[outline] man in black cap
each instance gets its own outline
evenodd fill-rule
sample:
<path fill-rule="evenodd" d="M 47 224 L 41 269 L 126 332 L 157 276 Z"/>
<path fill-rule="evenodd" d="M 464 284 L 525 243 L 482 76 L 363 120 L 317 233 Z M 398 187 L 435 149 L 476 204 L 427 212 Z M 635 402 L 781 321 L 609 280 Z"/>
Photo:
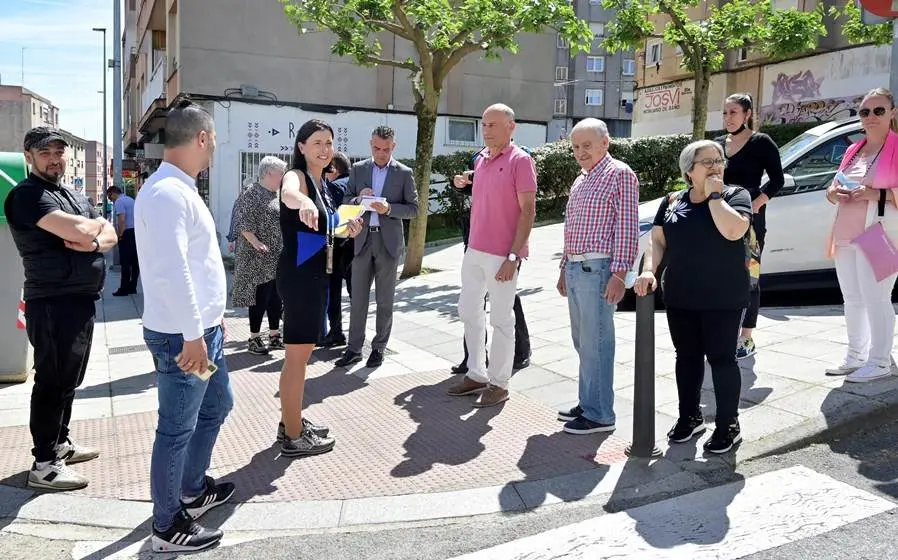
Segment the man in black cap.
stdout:
<path fill-rule="evenodd" d="M 58 130 L 40 126 L 29 131 L 24 138 L 24 155 L 31 168 L 29 176 L 12 189 L 5 200 L 4 208 L 13 239 L 22 258 L 25 276 L 24 291 L 27 336 L 34 349 L 34 385 L 31 401 L 30 427 L 34 445 L 32 451 L 35 460 L 28 477 L 28 486 L 54 490 L 71 490 L 86 487 L 89 481 L 66 465 L 97 458 L 98 452 L 76 444 L 69 437 L 69 427 L 75 390 L 83 380 L 89 358 L 95 317 L 95 306 L 105 278 L 105 260 L 102 253 L 116 245 L 117 236 L 112 225 L 98 215 L 94 206 L 84 195 L 60 185 L 66 169 L 65 151 L 68 144 Z"/>

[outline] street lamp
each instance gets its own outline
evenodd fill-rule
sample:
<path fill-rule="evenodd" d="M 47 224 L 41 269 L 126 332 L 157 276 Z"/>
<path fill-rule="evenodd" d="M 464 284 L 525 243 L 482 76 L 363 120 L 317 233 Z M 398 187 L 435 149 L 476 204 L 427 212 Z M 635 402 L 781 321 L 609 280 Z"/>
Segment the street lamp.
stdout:
<path fill-rule="evenodd" d="M 107 206 L 108 202 L 107 198 L 108 180 L 108 173 L 107 168 L 108 164 L 107 143 L 107 117 L 106 113 L 107 109 L 107 97 L 106 93 L 107 85 L 107 71 L 108 65 L 106 49 L 106 27 L 93 27 L 93 31 L 102 33 L 103 45 L 103 87 L 102 91 L 103 99 L 102 122 L 103 152 L 103 192 L 102 196 L 103 204 L 103 216 L 108 218 Z"/>

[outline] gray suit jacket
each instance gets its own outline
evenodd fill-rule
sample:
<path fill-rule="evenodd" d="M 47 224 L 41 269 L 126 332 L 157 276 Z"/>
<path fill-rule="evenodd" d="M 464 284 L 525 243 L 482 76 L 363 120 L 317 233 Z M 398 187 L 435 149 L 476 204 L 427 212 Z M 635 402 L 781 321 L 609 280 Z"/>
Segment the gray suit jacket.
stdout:
<path fill-rule="evenodd" d="M 379 216 L 381 232 L 386 247 L 391 256 L 398 259 L 405 244 L 402 220 L 414 219 L 418 213 L 418 197 L 411 169 L 392 159 L 388 165 L 388 170 L 381 195 L 386 199 L 390 206 L 390 213 Z M 373 189 L 373 160 L 369 158 L 353 165 L 349 175 L 344 202 L 355 203 L 361 191 L 366 188 Z M 364 246 L 368 233 L 368 227 L 371 212 L 366 212 L 364 216 L 365 226 L 355 240 L 355 254 L 359 253 Z"/>

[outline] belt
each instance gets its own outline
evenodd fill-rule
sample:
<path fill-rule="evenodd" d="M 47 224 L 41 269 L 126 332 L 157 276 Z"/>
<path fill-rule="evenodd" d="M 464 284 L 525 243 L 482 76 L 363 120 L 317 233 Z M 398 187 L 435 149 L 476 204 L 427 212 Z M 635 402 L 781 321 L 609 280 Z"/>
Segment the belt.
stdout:
<path fill-rule="evenodd" d="M 581 254 L 567 254 L 567 260 L 571 262 L 582 262 L 587 260 L 604 259 L 611 258 L 611 255 L 606 253 L 585 253 Z"/>
<path fill-rule="evenodd" d="M 370 226 L 368 229 L 369 232 L 380 232 L 381 228 L 380 226 Z"/>

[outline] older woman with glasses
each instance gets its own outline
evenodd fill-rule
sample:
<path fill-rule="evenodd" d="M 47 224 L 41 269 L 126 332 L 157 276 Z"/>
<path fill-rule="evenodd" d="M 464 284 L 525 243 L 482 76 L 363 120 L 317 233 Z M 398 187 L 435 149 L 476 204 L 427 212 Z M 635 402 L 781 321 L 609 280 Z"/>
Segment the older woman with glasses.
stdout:
<path fill-rule="evenodd" d="M 740 187 L 726 187 L 723 182 L 725 159 L 720 143 L 704 140 L 689 144 L 680 155 L 679 166 L 689 189 L 669 195 L 662 201 L 654 221 L 649 247 L 645 254 L 643 270 L 635 286 L 636 293 L 643 296 L 656 286 L 655 270 L 666 255 L 667 265 L 662 279 L 669 330 L 676 353 L 675 373 L 679 399 L 679 419 L 667 435 L 671 443 L 681 443 L 705 432 L 704 419 L 699 409 L 705 357 L 711 366 L 717 411 L 715 432 L 703 447 L 710 453 L 725 453 L 742 440 L 738 418 L 741 377 L 735 354 L 738 334 L 745 309 L 749 302 L 750 277 L 747 266 L 748 232 L 751 223 L 752 201 L 748 191 Z"/>
<path fill-rule="evenodd" d="M 280 230 L 278 192 L 287 167 L 285 162 L 275 156 L 266 156 L 259 162 L 259 179 L 241 195 L 235 206 L 234 215 L 235 231 L 239 234 L 236 245 L 234 285 L 231 304 L 236 308 L 249 307 L 250 335 L 247 349 L 250 354 L 266 355 L 272 350 L 284 349 L 280 331 L 282 304 L 275 282 L 278 260 L 283 244 Z M 261 337 L 261 324 L 267 313 L 269 330 L 267 346 Z"/>

